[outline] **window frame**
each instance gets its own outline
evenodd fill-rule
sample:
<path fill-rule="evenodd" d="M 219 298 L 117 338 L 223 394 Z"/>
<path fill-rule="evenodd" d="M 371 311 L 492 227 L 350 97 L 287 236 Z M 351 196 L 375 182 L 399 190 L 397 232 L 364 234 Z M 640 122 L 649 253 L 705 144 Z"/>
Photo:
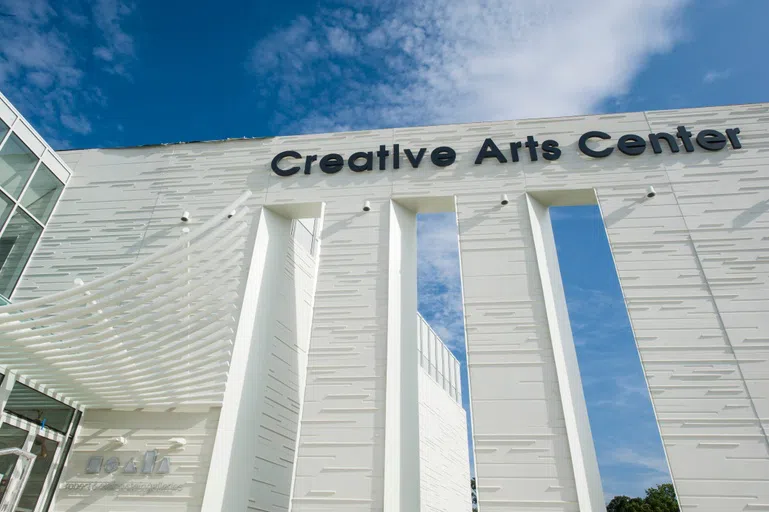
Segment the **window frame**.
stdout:
<path fill-rule="evenodd" d="M 23 208 L 20 204 L 16 203 L 8 218 L 0 230 L 0 239 L 4 235 L 7 228 L 20 208 L 22 214 L 27 216 L 32 222 L 33 226 L 36 225 L 40 230 L 36 240 L 31 250 L 21 266 L 18 276 L 15 280 L 11 287 L 11 292 L 7 298 L 1 292 L 0 295 L 10 301 L 17 287 L 23 276 L 27 266 L 31 260 L 39 244 L 43 237 L 45 230 L 45 225 L 43 225 L 32 215 Z"/>
<path fill-rule="evenodd" d="M 64 191 L 66 184 L 47 166 L 43 162 L 42 155 L 24 188 L 16 204 L 26 213 L 41 226 L 44 228 L 52 216 L 55 209 Z M 37 176 L 42 165 L 52 178 L 61 185 L 58 196 L 54 202 L 47 219 L 43 221 L 37 218 L 23 203 L 24 198 L 36 176 Z"/>
<path fill-rule="evenodd" d="M 18 197 L 16 197 L 7 189 L 0 185 L 0 190 L 1 190 L 18 205 L 20 202 L 38 168 L 42 162 L 43 155 L 48 151 L 46 147 L 40 156 L 38 156 L 11 127 L 6 135 L 0 144 L 0 154 L 5 147 L 10 139 L 15 136 L 18 142 L 32 155 L 38 160 L 27 177 L 18 193 Z"/>
<path fill-rule="evenodd" d="M 40 234 L 29 255 L 23 263 L 19 276 L 12 288 L 8 297 L 0 292 L 0 307 L 5 302 L 10 303 L 17 288 L 23 277 L 25 271 L 45 234 L 45 230 L 50 219 L 54 214 L 66 187 L 66 183 L 61 180 L 52 170 L 48 169 L 52 176 L 63 185 L 62 189 L 50 213 L 46 222 L 41 222 L 37 217 L 21 204 L 24 196 L 26 193 L 44 160 L 46 154 L 50 152 L 55 155 L 49 148 L 45 147 L 32 171 L 20 192 L 18 200 L 0 185 L 0 190 L 11 202 L 12 207 L 8 215 L 0 224 L 0 238 L 15 214 L 19 209 L 41 228 Z M 9 128 L 7 132 L 0 142 L 0 151 L 7 141 L 14 133 L 13 127 L 17 123 L 13 123 Z"/>
<path fill-rule="evenodd" d="M 68 432 L 77 412 L 77 408 L 53 397 L 46 393 L 20 381 L 16 380 L 13 386 L 9 392 L 8 397 L 3 408 L 3 414 L 22 420 L 27 423 L 33 425 L 40 431 L 51 431 L 63 436 Z M 28 417 L 13 411 L 8 408 L 13 392 L 18 386 L 22 386 L 28 390 L 41 395 L 70 409 L 71 413 L 69 417 L 66 421 L 66 425 L 63 430 L 50 425 L 46 423 L 45 427 L 43 428 L 33 420 Z"/>

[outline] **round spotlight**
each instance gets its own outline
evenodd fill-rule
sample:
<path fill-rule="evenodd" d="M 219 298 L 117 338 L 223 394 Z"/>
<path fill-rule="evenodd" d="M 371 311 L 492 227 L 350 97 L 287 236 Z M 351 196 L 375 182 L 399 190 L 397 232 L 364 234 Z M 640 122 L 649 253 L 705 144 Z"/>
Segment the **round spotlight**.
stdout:
<path fill-rule="evenodd" d="M 653 186 L 649 186 L 647 189 L 646 197 L 648 198 L 652 198 L 656 196 L 656 192 Z"/>
<path fill-rule="evenodd" d="M 371 208 L 370 201 L 366 200 L 364 203 L 363 208 L 362 208 L 364 212 L 367 212 L 371 210 Z"/>
<path fill-rule="evenodd" d="M 501 205 L 506 205 L 510 202 L 509 201 L 507 194 L 502 194 L 501 197 Z"/>

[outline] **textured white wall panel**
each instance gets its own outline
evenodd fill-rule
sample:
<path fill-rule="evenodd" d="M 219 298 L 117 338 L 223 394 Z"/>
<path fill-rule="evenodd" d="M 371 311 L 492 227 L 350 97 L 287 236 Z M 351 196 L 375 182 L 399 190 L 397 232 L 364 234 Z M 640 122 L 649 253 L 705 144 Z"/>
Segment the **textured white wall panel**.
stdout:
<path fill-rule="evenodd" d="M 112 150 L 93 150 L 63 153 L 75 172 L 18 290 L 16 301 L 70 288 L 76 276 L 87 281 L 124 266 L 168 244 L 177 235 L 181 211 L 190 210 L 194 222 L 202 221 L 248 188 L 254 193 L 249 206 L 326 202 L 324 223 L 293 499 L 294 511 L 381 511 L 383 490 L 389 232 L 388 211 L 390 199 L 456 197 L 461 254 L 477 473 L 482 510 L 576 510 L 577 498 L 569 451 L 560 396 L 524 196 L 526 191 L 596 189 L 680 500 L 684 507 L 703 512 L 759 511 L 769 506 L 769 361 L 769 258 L 769 152 L 769 104 L 531 120 Z M 585 157 L 575 147 L 579 136 L 587 130 L 604 130 L 614 138 L 596 146 L 614 145 L 621 134 L 672 131 L 681 123 L 693 131 L 740 127 L 744 148 L 671 154 L 663 144 L 663 154 L 624 155 L 617 151 L 604 160 Z M 403 148 L 429 148 L 419 169 L 412 169 L 402 155 L 400 169 L 354 173 L 346 169 L 332 176 L 318 171 L 281 178 L 268 169 L 273 155 L 288 149 L 319 155 L 373 150 L 396 142 Z M 559 160 L 531 162 L 524 147 L 517 163 L 473 162 L 484 139 L 491 136 L 509 158 L 509 143 L 529 136 L 558 139 L 563 154 Z M 440 169 L 429 161 L 429 150 L 444 144 L 457 150 L 457 163 Z M 225 284 L 228 291 L 239 294 L 242 277 Z M 644 200 L 646 186 L 654 185 L 658 197 Z M 502 191 L 511 197 L 508 207 L 498 204 Z M 371 200 L 372 212 L 361 212 L 364 200 Z"/>
<path fill-rule="evenodd" d="M 262 368 L 264 392 L 259 410 L 259 425 L 254 434 L 257 440 L 247 510 L 262 511 L 283 511 L 289 508 L 301 406 L 303 401 L 310 327 L 314 294 L 316 262 L 305 247 L 292 240 L 285 258 L 283 282 L 272 298 L 277 304 L 275 311 L 276 330 L 269 343 Z"/>
<path fill-rule="evenodd" d="M 520 195 L 504 208 L 489 198 L 457 197 L 457 210 L 462 267 L 474 438 L 479 501 L 484 511 L 529 510 L 534 507 L 550 510 L 578 511 L 576 484 L 572 468 L 556 370 L 525 197 Z M 497 260 L 481 265 L 474 263 L 473 256 L 477 253 L 495 254 Z"/>
<path fill-rule="evenodd" d="M 419 440 L 421 512 L 469 512 L 471 508 L 471 499 L 466 414 L 464 409 L 430 377 L 423 367 L 419 372 Z"/>
<path fill-rule="evenodd" d="M 84 416 L 60 481 L 52 510 L 59 512 L 90 511 L 116 512 L 141 510 L 149 512 L 200 511 L 219 414 L 219 408 L 206 409 L 147 410 L 89 410 Z M 77 483 L 162 484 L 179 486 L 171 491 L 147 492 L 139 489 L 130 491 L 67 489 Z M 86 467 L 90 456 L 102 456 L 104 461 L 113 456 L 120 458 L 120 468 L 110 475 L 102 468 L 98 474 L 86 474 Z M 157 461 L 151 474 L 141 474 L 141 459 L 147 450 L 158 450 Z M 140 465 L 138 474 L 125 474 L 122 469 L 131 457 Z M 157 474 L 161 460 L 165 457 L 170 458 L 170 473 Z M 169 439 L 183 437 L 187 441 L 183 449 L 173 445 Z M 112 440 L 117 437 L 124 437 L 127 442 L 123 447 Z"/>
<path fill-rule="evenodd" d="M 328 203 L 325 211 L 311 339 L 292 510 L 299 512 L 310 510 L 383 510 L 383 493 L 387 311 L 387 266 L 389 201 L 376 202 L 371 213 L 364 215 L 360 211 L 362 200 L 343 202 Z"/>

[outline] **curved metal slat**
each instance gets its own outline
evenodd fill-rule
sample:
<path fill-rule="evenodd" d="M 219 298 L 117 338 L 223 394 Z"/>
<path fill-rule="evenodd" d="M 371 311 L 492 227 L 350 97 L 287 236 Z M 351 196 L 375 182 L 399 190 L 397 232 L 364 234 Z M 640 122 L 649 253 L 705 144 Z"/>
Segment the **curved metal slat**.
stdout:
<path fill-rule="evenodd" d="M 117 407 L 194 404 L 220 404 L 228 372 L 237 313 L 238 280 L 246 247 L 248 225 L 247 208 L 243 207 L 229 220 L 228 214 L 247 200 L 249 194 L 245 193 L 196 231 L 131 265 L 79 287 L 29 301 L 0 307 L 0 358 L 7 367 L 80 405 L 95 407 Z"/>

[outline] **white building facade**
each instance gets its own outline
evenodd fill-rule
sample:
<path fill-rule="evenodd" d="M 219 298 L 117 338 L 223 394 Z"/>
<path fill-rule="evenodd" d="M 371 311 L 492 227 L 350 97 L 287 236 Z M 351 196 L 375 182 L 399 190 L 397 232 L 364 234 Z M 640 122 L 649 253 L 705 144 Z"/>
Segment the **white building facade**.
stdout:
<path fill-rule="evenodd" d="M 29 482 L 39 482 L 39 500 L 19 498 L 19 510 L 392 511 L 470 510 L 468 456 L 459 364 L 417 313 L 416 216 L 420 211 L 457 213 L 475 463 L 480 511 L 597 511 L 605 508 L 549 217 L 549 205 L 594 204 L 600 205 L 679 501 L 684 509 L 723 512 L 769 508 L 769 236 L 768 104 L 109 149 L 52 152 L 6 102 L 2 105 L 5 146 L 0 147 L 0 192 L 9 209 L 0 238 L 7 252 L 0 271 L 9 305 L 0 308 L 0 368 L 2 372 L 0 448 L 23 450 L 36 456 Z M 24 467 L 10 453 L 6 495 L 13 496 Z M 34 223 L 35 242 L 11 230 L 23 213 Z M 24 157 L 33 164 L 31 173 L 22 173 Z M 4 149 L 15 134 L 22 145 Z"/>

